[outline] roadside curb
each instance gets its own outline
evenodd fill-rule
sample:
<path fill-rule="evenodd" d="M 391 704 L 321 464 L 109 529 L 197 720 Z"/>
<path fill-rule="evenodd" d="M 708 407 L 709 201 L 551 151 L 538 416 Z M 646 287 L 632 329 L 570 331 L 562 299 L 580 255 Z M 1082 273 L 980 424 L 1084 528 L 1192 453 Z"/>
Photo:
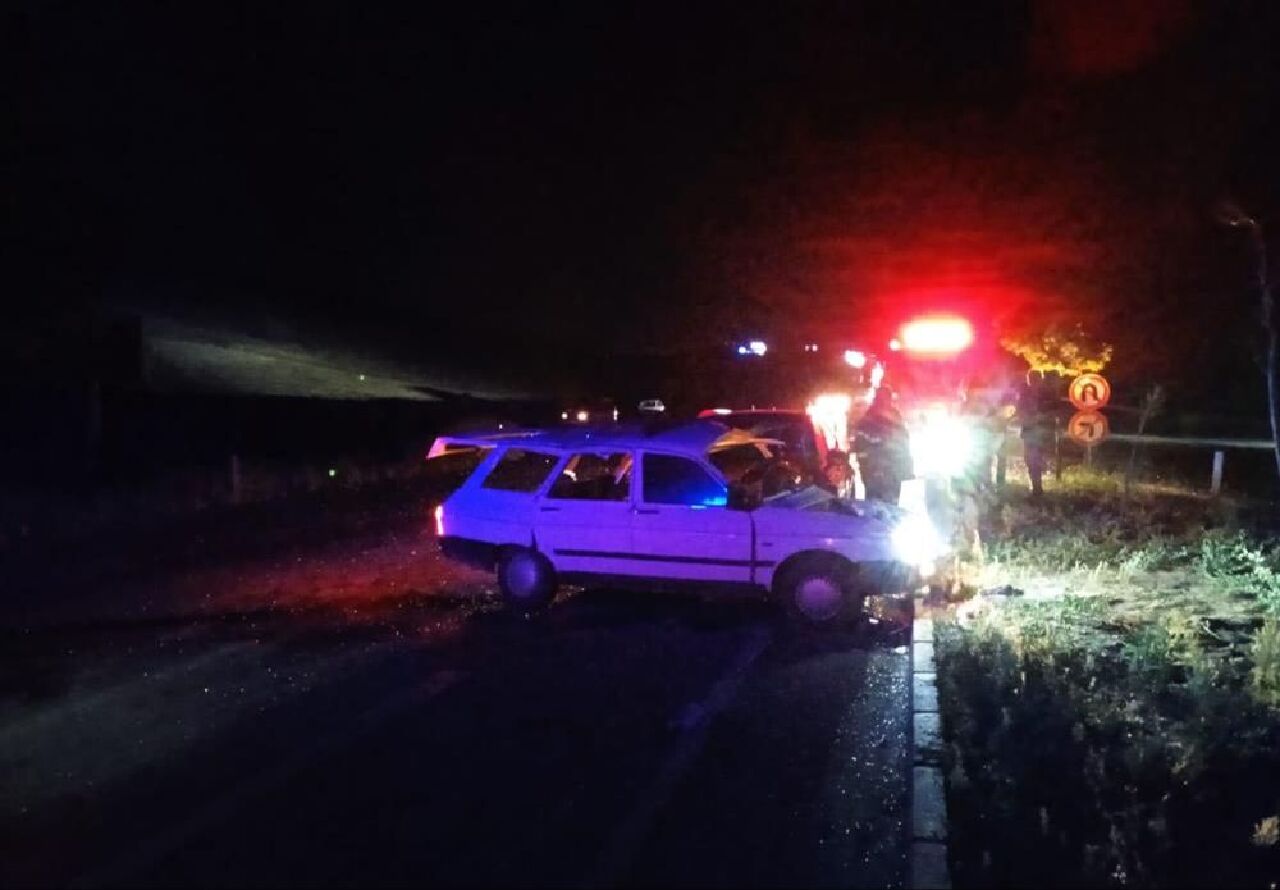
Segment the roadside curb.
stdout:
<path fill-rule="evenodd" d="M 942 751 L 937 691 L 937 678 L 932 617 L 915 617 L 912 624 L 911 658 L 912 662 L 911 690 L 912 738 L 911 814 L 911 836 L 908 887 L 912 890 L 950 890 L 951 884 L 947 858 L 947 815 L 941 759 Z"/>

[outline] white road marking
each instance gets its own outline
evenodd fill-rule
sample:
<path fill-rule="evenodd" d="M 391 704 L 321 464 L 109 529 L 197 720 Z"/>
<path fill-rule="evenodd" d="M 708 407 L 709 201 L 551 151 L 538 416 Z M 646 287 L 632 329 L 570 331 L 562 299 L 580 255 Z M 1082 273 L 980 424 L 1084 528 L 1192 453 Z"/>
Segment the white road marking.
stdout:
<path fill-rule="evenodd" d="M 303 746 L 295 755 L 258 774 L 251 776 L 203 805 L 174 825 L 144 839 L 132 850 L 101 868 L 91 870 L 70 883 L 74 887 L 125 886 L 169 855 L 187 845 L 196 836 L 230 820 L 255 799 L 281 787 L 293 778 L 375 731 L 393 717 L 442 693 L 456 684 L 466 673 L 461 671 L 440 670 L 430 675 L 425 682 L 392 695 L 365 711 L 348 724 Z"/>
<path fill-rule="evenodd" d="M 690 703 L 674 722 L 682 731 L 675 748 L 662 765 L 654 780 L 638 798 L 632 809 L 613 834 L 584 884 L 589 887 L 613 886 L 624 873 L 650 832 L 658 814 L 668 803 L 705 745 L 712 718 L 731 703 L 752 665 L 772 642 L 773 634 L 768 627 L 753 630 L 727 670 L 714 685 L 702 701 Z"/>

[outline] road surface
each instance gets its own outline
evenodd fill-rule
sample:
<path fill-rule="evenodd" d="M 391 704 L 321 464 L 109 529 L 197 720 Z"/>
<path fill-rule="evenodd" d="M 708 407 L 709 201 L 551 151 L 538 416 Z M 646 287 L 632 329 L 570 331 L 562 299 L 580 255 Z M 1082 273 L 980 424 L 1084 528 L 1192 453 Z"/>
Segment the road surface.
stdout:
<path fill-rule="evenodd" d="M 150 885 L 903 886 L 908 755 L 906 622 L 894 615 L 839 633 L 800 633 L 765 603 L 632 594 L 620 590 L 569 591 L 538 621 L 504 615 L 490 577 L 446 564 L 434 546 L 424 500 L 410 493 L 289 510 L 256 508 L 65 548 L 11 552 L 1 569 L 4 662 L 0 697 L 0 885 L 101 887 Z"/>

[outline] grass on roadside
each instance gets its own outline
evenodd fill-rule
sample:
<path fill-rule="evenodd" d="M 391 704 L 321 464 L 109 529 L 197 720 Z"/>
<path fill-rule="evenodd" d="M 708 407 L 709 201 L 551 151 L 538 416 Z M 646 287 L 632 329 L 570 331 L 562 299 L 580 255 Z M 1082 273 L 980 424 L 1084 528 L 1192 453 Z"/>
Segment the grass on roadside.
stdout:
<path fill-rule="evenodd" d="M 1237 505 L 1147 487 L 1124 499 L 1117 480 L 1078 477 L 1039 503 L 1012 495 L 988 528 L 985 560 L 964 567 L 973 590 L 1003 590 L 1002 595 L 979 595 L 955 608 L 955 617 L 938 628 L 939 681 L 946 739 L 953 864 L 957 885 L 1138 885 L 1268 884 L 1280 878 L 1280 557 Z"/>

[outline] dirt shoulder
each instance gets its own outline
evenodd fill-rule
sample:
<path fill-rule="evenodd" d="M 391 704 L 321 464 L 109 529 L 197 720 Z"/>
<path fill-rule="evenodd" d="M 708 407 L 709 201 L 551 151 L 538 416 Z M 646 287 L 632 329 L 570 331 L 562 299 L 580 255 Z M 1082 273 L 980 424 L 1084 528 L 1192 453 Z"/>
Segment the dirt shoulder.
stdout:
<path fill-rule="evenodd" d="M 417 477 L 353 489 L 336 489 L 254 504 L 213 508 L 162 518 L 144 517 L 99 528 L 94 534 L 35 540 L 12 546 L 0 566 L 0 626 L 13 629 L 54 622 L 82 622 L 105 618 L 117 620 L 225 605 L 223 599 L 208 592 L 236 587 L 257 592 L 256 599 L 269 600 L 272 590 L 367 588 L 395 565 L 408 572 L 415 564 L 415 551 L 427 548 L 432 507 L 448 492 L 452 477 L 424 474 Z M 198 594 L 184 595 L 186 588 L 199 589 Z"/>

